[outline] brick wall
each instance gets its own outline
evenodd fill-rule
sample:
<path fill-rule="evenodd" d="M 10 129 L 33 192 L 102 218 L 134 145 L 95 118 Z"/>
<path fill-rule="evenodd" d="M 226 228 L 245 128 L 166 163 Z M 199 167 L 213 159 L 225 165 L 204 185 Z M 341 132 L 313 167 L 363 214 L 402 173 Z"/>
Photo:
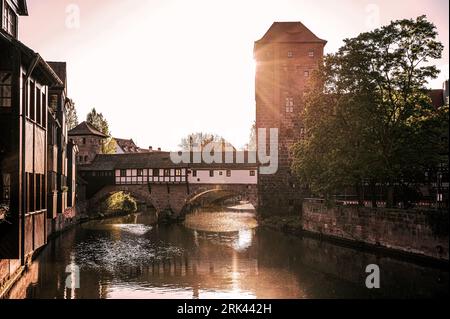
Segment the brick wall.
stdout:
<path fill-rule="evenodd" d="M 257 62 L 256 79 L 256 129 L 266 129 L 266 148 L 278 147 L 278 172 L 271 175 L 259 175 L 258 180 L 259 192 L 259 211 L 263 214 L 282 215 L 296 213 L 300 208 L 304 193 L 299 188 L 299 183 L 291 172 L 292 154 L 291 149 L 295 142 L 303 137 L 304 127 L 302 122 L 301 113 L 303 106 L 303 96 L 306 85 L 313 71 L 317 69 L 319 64 L 323 57 L 324 43 L 299 42 L 290 43 L 266 42 L 255 45 L 255 58 Z M 278 143 L 270 145 L 268 138 L 270 128 L 278 128 Z M 292 98 L 292 109 L 287 112 L 287 106 Z M 315 51 L 314 57 L 307 56 L 310 51 Z M 262 141 L 258 135 L 258 141 Z"/>
<path fill-rule="evenodd" d="M 430 257 L 447 260 L 449 259 L 449 217 L 448 212 L 438 212 L 418 210 L 377 209 L 337 205 L 329 208 L 322 201 L 305 201 L 303 205 L 303 212 L 302 219 L 303 229 L 310 232 L 379 246 Z"/>

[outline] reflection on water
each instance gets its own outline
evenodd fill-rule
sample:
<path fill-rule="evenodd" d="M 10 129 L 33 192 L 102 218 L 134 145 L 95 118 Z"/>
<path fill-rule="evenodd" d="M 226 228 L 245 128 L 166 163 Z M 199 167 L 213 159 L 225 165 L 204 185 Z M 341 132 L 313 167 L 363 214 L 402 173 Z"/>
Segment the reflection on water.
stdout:
<path fill-rule="evenodd" d="M 66 232 L 48 245 L 11 293 L 12 298 L 240 298 L 366 298 L 389 297 L 448 297 L 448 272 L 310 239 L 288 236 L 281 233 L 258 228 L 254 216 L 246 213 L 203 212 L 189 215 L 185 225 L 154 225 L 154 217 L 142 214 L 88 223 Z M 370 290 L 365 287 L 365 267 L 373 262 L 381 268 L 381 290 Z M 70 285 L 66 288 L 68 275 Z M 78 267 L 80 276 L 75 275 Z"/>

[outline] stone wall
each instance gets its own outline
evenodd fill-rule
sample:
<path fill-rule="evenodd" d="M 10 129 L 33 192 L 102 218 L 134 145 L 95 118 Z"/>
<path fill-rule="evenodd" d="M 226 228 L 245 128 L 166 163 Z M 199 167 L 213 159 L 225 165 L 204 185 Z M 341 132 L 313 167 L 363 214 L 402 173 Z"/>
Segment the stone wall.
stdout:
<path fill-rule="evenodd" d="M 448 212 L 442 212 L 419 210 L 377 209 L 350 206 L 336 205 L 332 207 L 327 207 L 324 202 L 306 200 L 303 205 L 303 211 L 302 220 L 303 230 L 314 233 L 352 241 L 364 243 L 443 260 L 449 260 L 449 217 Z"/>

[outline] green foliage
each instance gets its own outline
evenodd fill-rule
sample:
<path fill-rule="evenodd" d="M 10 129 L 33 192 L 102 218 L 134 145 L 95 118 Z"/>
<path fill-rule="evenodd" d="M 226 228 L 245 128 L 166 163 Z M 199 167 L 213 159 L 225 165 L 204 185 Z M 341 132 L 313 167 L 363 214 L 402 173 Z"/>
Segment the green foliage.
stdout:
<path fill-rule="evenodd" d="M 115 139 L 111 137 L 107 139 L 107 141 L 103 144 L 102 149 L 102 153 L 105 154 L 115 154 L 116 152 L 117 147 L 117 143 Z"/>
<path fill-rule="evenodd" d="M 66 118 L 68 129 L 69 130 L 70 130 L 74 128 L 79 124 L 78 119 L 77 113 L 76 111 L 75 104 L 71 99 L 67 99 L 66 106 Z"/>
<path fill-rule="evenodd" d="M 448 135 L 448 105 L 438 109 L 433 108 L 425 86 L 428 80 L 437 77 L 439 71 L 428 61 L 441 58 L 443 47 L 436 39 L 437 35 L 434 25 L 421 16 L 416 19 L 395 21 L 388 25 L 374 31 L 361 34 L 355 38 L 344 40 L 345 44 L 337 53 L 325 56 L 323 66 L 314 74 L 305 98 L 305 108 L 302 115 L 307 131 L 308 138 L 297 143 L 293 148 L 294 158 L 293 169 L 304 184 L 308 185 L 315 194 L 327 195 L 344 186 L 360 184 L 362 180 L 379 182 L 389 186 L 395 183 L 413 183 L 421 179 L 425 170 L 435 167 L 443 160 L 443 154 L 448 154 L 448 145 L 443 145 L 441 136 Z"/>
<path fill-rule="evenodd" d="M 115 154 L 117 145 L 117 142 L 111 137 L 111 133 L 109 129 L 109 125 L 106 119 L 102 113 L 98 113 L 94 107 L 89 114 L 88 112 L 86 121 L 93 126 L 98 130 L 109 137 L 103 144 L 102 149 L 102 154 Z"/>
<path fill-rule="evenodd" d="M 249 141 L 247 148 L 248 150 L 252 151 L 256 151 L 257 149 L 257 137 L 256 126 L 256 122 L 254 122 L 251 128 L 250 136 Z"/>
<path fill-rule="evenodd" d="M 104 134 L 108 136 L 112 135 L 111 134 L 109 130 L 109 125 L 106 119 L 103 115 L 102 113 L 98 113 L 94 107 L 88 114 L 86 120 L 88 123 L 92 125 L 98 130 Z"/>
<path fill-rule="evenodd" d="M 182 139 L 179 147 L 183 150 L 187 151 L 192 149 L 196 147 L 200 148 L 212 143 L 218 147 L 220 147 L 223 145 L 227 147 L 234 147 L 222 137 L 216 134 L 197 132 L 199 133 L 190 133 L 187 137 Z"/>
<path fill-rule="evenodd" d="M 128 213 L 133 213 L 137 211 L 137 204 L 135 199 L 131 195 L 124 192 L 118 192 L 111 195 L 102 203 L 101 208 L 101 212 L 108 214 L 121 212 Z"/>

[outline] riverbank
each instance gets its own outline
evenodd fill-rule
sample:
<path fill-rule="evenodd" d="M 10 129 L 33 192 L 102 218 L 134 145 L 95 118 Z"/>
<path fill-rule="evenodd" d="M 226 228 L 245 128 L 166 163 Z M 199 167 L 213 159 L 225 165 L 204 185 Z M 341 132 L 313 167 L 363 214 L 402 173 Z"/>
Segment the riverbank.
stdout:
<path fill-rule="evenodd" d="M 433 257 L 422 254 L 413 253 L 405 249 L 395 249 L 377 244 L 373 244 L 359 240 L 330 235 L 323 232 L 317 232 L 304 229 L 304 222 L 300 216 L 273 216 L 269 217 L 258 217 L 258 225 L 261 227 L 301 238 L 306 237 L 338 245 L 344 247 L 354 248 L 379 255 L 387 256 L 423 265 L 435 267 L 443 269 L 448 269 L 449 264 L 448 260 Z"/>

